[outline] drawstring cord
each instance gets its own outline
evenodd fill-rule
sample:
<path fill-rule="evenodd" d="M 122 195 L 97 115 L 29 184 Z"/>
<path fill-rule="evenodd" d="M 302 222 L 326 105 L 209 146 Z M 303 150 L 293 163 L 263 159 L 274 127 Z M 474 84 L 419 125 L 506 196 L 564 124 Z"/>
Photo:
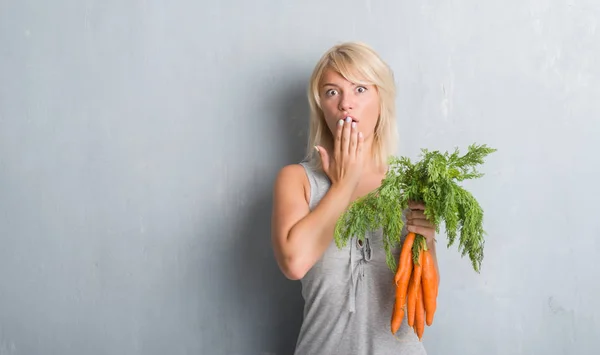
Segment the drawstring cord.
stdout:
<path fill-rule="evenodd" d="M 354 242 L 350 249 L 350 264 L 351 284 L 349 298 L 349 312 L 351 313 L 355 312 L 356 294 L 358 292 L 359 282 L 364 276 L 364 266 L 372 257 L 372 251 L 369 237 L 365 237 L 365 242 L 361 245 L 358 238 L 354 237 Z"/>

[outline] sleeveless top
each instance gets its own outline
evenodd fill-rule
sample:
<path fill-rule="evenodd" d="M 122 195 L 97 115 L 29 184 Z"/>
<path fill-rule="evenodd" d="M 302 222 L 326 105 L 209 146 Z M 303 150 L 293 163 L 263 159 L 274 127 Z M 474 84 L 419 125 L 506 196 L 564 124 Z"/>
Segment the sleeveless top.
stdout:
<path fill-rule="evenodd" d="M 395 299 L 394 274 L 387 266 L 381 230 L 367 233 L 364 243 L 360 244 L 354 236 L 343 249 L 339 249 L 334 240 L 323 255 L 306 274 L 301 280 L 302 296 L 305 302 L 303 313 L 303 321 L 297 341 L 295 355 L 426 355 L 425 349 L 404 316 L 400 329 L 395 335 L 391 333 L 391 317 Z M 306 161 L 300 163 L 306 171 L 310 185 L 310 210 L 314 209 L 330 187 L 330 180 L 324 172 L 311 168 Z M 400 251 L 399 246 L 393 252 L 397 261 Z M 407 233 L 405 228 L 401 236 L 403 241 Z"/>

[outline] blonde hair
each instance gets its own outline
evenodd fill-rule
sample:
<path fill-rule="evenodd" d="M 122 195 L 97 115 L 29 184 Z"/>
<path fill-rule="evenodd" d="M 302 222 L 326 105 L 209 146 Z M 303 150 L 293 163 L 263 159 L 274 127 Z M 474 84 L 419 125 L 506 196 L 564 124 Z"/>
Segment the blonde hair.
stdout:
<path fill-rule="evenodd" d="M 334 70 L 347 80 L 357 84 L 368 85 L 374 85 L 379 93 L 380 101 L 380 114 L 374 131 L 373 148 L 373 158 L 377 164 L 382 166 L 386 165 L 389 157 L 395 152 L 398 138 L 396 120 L 396 107 L 395 102 L 396 90 L 393 73 L 390 68 L 370 46 L 360 42 L 347 42 L 332 47 L 322 56 L 316 65 L 311 76 L 307 93 L 310 109 L 309 134 L 305 159 L 315 168 L 322 169 L 319 153 L 315 150 L 314 145 L 321 145 L 328 149 L 333 148 L 333 136 L 326 123 L 324 115 L 320 105 L 319 87 L 322 76 L 326 69 Z"/>

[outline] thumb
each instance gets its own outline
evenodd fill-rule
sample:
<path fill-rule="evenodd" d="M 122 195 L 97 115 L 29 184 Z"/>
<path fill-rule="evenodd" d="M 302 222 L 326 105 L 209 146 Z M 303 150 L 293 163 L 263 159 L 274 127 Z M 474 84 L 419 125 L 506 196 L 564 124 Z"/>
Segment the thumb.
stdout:
<path fill-rule="evenodd" d="M 315 148 L 319 154 L 321 159 L 322 164 L 324 171 L 328 171 L 329 165 L 329 158 L 327 152 L 323 147 L 319 146 L 315 146 Z"/>

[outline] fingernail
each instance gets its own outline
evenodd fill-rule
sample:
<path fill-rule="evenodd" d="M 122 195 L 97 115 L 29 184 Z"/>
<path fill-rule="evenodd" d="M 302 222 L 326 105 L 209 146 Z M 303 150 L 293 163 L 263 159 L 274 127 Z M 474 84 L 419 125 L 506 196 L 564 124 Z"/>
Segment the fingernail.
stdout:
<path fill-rule="evenodd" d="M 320 154 L 318 147 L 315 145 L 314 147 L 318 154 L 319 152 Z"/>
<path fill-rule="evenodd" d="M 347 116 L 349 117 L 346 117 L 346 122 L 349 122 L 347 123 L 351 122 L 351 117 Z"/>
<path fill-rule="evenodd" d="M 356 128 L 356 122 L 352 122 L 352 126 L 351 124 L 352 128 Z"/>
<path fill-rule="evenodd" d="M 363 133 L 361 131 L 360 133 L 359 131 L 358 136 L 362 138 L 363 137 Z"/>
<path fill-rule="evenodd" d="M 340 126 L 344 124 L 344 122 L 341 118 L 338 123 Z"/>

